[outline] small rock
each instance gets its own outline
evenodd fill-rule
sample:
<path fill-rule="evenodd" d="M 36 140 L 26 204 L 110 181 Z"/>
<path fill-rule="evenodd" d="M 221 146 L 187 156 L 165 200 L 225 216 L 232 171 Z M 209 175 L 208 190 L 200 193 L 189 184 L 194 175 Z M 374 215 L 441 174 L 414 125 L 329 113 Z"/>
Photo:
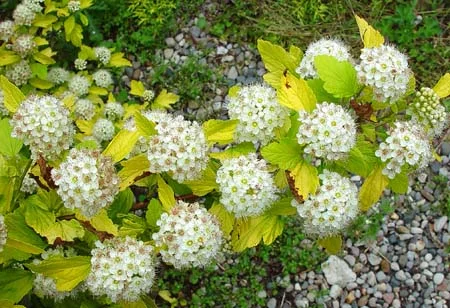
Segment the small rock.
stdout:
<path fill-rule="evenodd" d="M 396 272 L 395 277 L 397 279 L 400 281 L 403 281 L 407 279 L 405 274 L 403 270 L 399 270 L 401 271 Z"/>
<path fill-rule="evenodd" d="M 175 47 L 176 43 L 175 39 L 171 37 L 169 37 L 165 39 L 166 45 L 169 47 Z"/>
<path fill-rule="evenodd" d="M 441 146 L 441 155 L 443 155 L 448 156 L 450 153 L 450 142 L 443 142 Z"/>
<path fill-rule="evenodd" d="M 238 72 L 235 66 L 232 66 L 229 70 L 227 74 L 227 78 L 230 79 L 236 79 L 238 76 Z"/>
<path fill-rule="evenodd" d="M 383 294 L 383 299 L 385 302 L 386 303 L 389 305 L 391 304 L 394 299 L 394 294 L 392 293 L 387 293 Z"/>
<path fill-rule="evenodd" d="M 399 234 L 399 237 L 400 241 L 406 241 L 411 239 L 412 237 L 413 239 L 413 235 L 411 234 Z"/>
<path fill-rule="evenodd" d="M 425 242 L 422 240 L 418 240 L 416 243 L 416 250 L 418 251 L 422 251 L 425 247 Z"/>
<path fill-rule="evenodd" d="M 400 268 L 398 263 L 396 262 L 392 262 L 390 265 L 391 269 L 395 271 L 399 271 Z"/>
<path fill-rule="evenodd" d="M 277 302 L 278 301 L 274 298 L 270 298 L 268 302 L 267 303 L 267 308 L 276 308 Z"/>
<path fill-rule="evenodd" d="M 168 60 L 170 60 L 172 57 L 174 53 L 174 50 L 171 48 L 166 48 L 168 49 L 164 49 L 164 58 Z"/>
<path fill-rule="evenodd" d="M 392 303 L 392 307 L 395 308 L 401 308 L 401 303 L 399 299 L 394 299 Z"/>
<path fill-rule="evenodd" d="M 396 229 L 397 233 L 402 234 L 409 234 L 410 232 L 410 230 L 406 227 L 402 225 L 398 226 Z"/>
<path fill-rule="evenodd" d="M 343 287 L 349 283 L 356 280 L 356 274 L 353 272 L 345 261 L 333 255 L 328 258 L 328 260 L 322 264 L 322 269 L 326 278 L 327 282 L 331 285 L 337 284 Z"/>
<path fill-rule="evenodd" d="M 221 61 L 222 63 L 227 62 L 233 62 L 234 60 L 234 56 L 230 55 L 227 55 L 223 57 Z"/>
<path fill-rule="evenodd" d="M 388 261 L 383 259 L 381 262 L 381 268 L 384 273 L 389 273 L 390 271 L 391 266 L 390 265 Z"/>
<path fill-rule="evenodd" d="M 200 36 L 201 32 L 200 28 L 196 27 L 198 26 L 193 26 L 192 28 L 191 26 L 190 32 L 192 36 L 196 38 Z"/>
<path fill-rule="evenodd" d="M 259 298 L 266 298 L 267 296 L 267 294 L 265 290 L 262 290 L 258 292 L 257 295 Z"/>
<path fill-rule="evenodd" d="M 419 182 L 422 183 L 426 183 L 427 175 L 426 173 L 421 173 L 421 175 L 420 173 L 418 177 L 417 177 Z"/>
<path fill-rule="evenodd" d="M 179 42 L 183 39 L 184 36 L 183 33 L 178 33 L 180 34 L 176 35 L 175 39 L 178 43 Z"/>
<path fill-rule="evenodd" d="M 381 271 L 377 272 L 376 277 L 376 278 L 378 282 L 382 282 L 387 281 L 387 277 L 384 272 Z"/>
<path fill-rule="evenodd" d="M 353 292 L 350 292 L 345 299 L 345 302 L 349 304 L 352 304 L 350 303 L 354 302 L 355 298 L 355 294 L 354 296 Z"/>
<path fill-rule="evenodd" d="M 411 229 L 411 233 L 414 234 L 422 234 L 423 232 L 424 231 L 420 228 L 416 227 L 412 227 Z"/>
<path fill-rule="evenodd" d="M 217 55 L 224 55 L 228 53 L 228 49 L 222 46 L 218 46 L 216 52 Z"/>
<path fill-rule="evenodd" d="M 309 301 L 301 294 L 297 294 L 295 298 L 294 302 L 296 306 L 296 307 L 300 308 L 304 308 L 309 306 Z"/>
<path fill-rule="evenodd" d="M 331 287 L 329 295 L 334 299 L 337 299 L 342 293 L 342 288 L 338 285 L 332 285 L 332 287 Z"/>
<path fill-rule="evenodd" d="M 137 80 L 139 80 L 141 77 L 142 71 L 139 69 L 135 69 L 137 70 L 134 70 L 132 77 L 132 79 Z"/>
<path fill-rule="evenodd" d="M 441 273 L 436 273 L 433 278 L 433 282 L 437 285 L 439 285 L 443 282 L 444 278 L 444 275 Z"/>
<path fill-rule="evenodd" d="M 368 303 L 369 307 L 376 307 L 377 305 L 377 298 L 373 297 L 371 298 L 370 298 Z"/>
<path fill-rule="evenodd" d="M 433 202 L 435 199 L 433 195 L 429 192 L 425 190 L 421 190 L 421 193 L 424 198 L 431 202 Z"/>
<path fill-rule="evenodd" d="M 374 254 L 369 254 L 368 259 L 368 260 L 371 265 L 375 266 L 380 264 L 382 259 L 378 256 Z"/>
<path fill-rule="evenodd" d="M 345 261 L 351 266 L 353 266 L 355 264 L 356 260 L 356 258 L 352 255 L 346 255 L 344 258 Z"/>
<path fill-rule="evenodd" d="M 444 227 L 447 222 L 448 218 L 447 216 L 443 216 L 435 220 L 434 225 L 434 231 L 436 232 L 440 232 Z"/>
<path fill-rule="evenodd" d="M 366 296 L 361 297 L 358 301 L 357 303 L 359 307 L 366 306 L 367 303 L 369 299 L 369 295 L 364 295 Z"/>

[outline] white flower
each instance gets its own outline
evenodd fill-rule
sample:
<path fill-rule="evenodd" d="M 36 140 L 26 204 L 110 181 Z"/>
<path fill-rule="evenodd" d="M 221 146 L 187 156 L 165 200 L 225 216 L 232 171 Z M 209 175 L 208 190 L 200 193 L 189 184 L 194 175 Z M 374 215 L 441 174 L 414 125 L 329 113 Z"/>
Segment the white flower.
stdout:
<path fill-rule="evenodd" d="M 75 103 L 74 108 L 74 112 L 76 117 L 79 118 L 86 120 L 90 120 L 95 114 L 95 107 L 93 103 L 88 99 L 78 99 Z"/>
<path fill-rule="evenodd" d="M 211 263 L 217 256 L 221 249 L 223 240 L 221 231 L 217 219 L 197 203 L 189 204 L 179 200 L 176 205 L 172 207 L 169 213 L 163 213 L 157 223 L 160 228 L 160 230 L 152 235 L 156 247 L 160 247 L 160 253 L 164 262 L 172 265 L 178 269 L 190 267 L 202 267 Z"/>
<path fill-rule="evenodd" d="M 24 0 L 21 2 L 31 10 L 36 13 L 41 12 L 42 8 L 41 3 L 45 1 L 43 0 Z"/>
<path fill-rule="evenodd" d="M 93 295 L 98 296 L 106 295 L 111 301 L 115 303 L 119 301 L 134 302 L 138 300 L 141 295 L 149 293 L 154 282 L 155 274 L 155 267 L 154 252 L 152 246 L 146 244 L 141 241 L 129 237 L 123 238 L 106 239 L 103 243 L 99 241 L 95 242 L 96 247 L 91 252 L 92 256 L 91 261 L 91 271 L 86 280 L 86 284 L 88 288 Z"/>
<path fill-rule="evenodd" d="M 31 25 L 35 18 L 35 12 L 26 5 L 24 4 L 18 4 L 13 13 L 13 17 L 15 24 L 20 26 L 22 25 L 31 26 Z"/>
<path fill-rule="evenodd" d="M 74 129 L 69 112 L 61 101 L 51 96 L 29 96 L 26 100 L 22 102 L 12 119 L 11 124 L 13 128 L 11 135 L 23 140 L 25 145 L 29 145 L 32 159 L 36 159 L 41 155 L 46 159 L 54 160 L 60 157 L 61 153 L 69 148 L 73 141 L 74 133 Z"/>
<path fill-rule="evenodd" d="M 54 67 L 50 69 L 47 75 L 47 80 L 55 84 L 61 84 L 69 80 L 70 76 L 70 73 L 66 70 L 62 68 L 58 67 Z"/>
<path fill-rule="evenodd" d="M 93 73 L 92 77 L 96 85 L 103 88 L 108 88 L 113 82 L 111 74 L 106 70 L 102 69 Z"/>
<path fill-rule="evenodd" d="M 72 78 L 69 82 L 68 86 L 70 91 L 76 95 L 78 96 L 82 96 L 88 94 L 89 90 L 90 84 L 89 80 L 84 76 L 80 75 L 76 75 L 72 77 Z"/>
<path fill-rule="evenodd" d="M 110 120 L 102 118 L 99 118 L 93 127 L 92 134 L 94 138 L 100 142 L 104 141 L 108 141 L 112 139 L 113 138 L 115 133 L 115 129 L 114 125 Z"/>
<path fill-rule="evenodd" d="M 82 71 L 86 69 L 87 65 L 87 60 L 79 58 L 78 58 L 74 61 L 74 65 L 77 70 Z"/>
<path fill-rule="evenodd" d="M 355 184 L 350 181 L 350 179 L 343 177 L 337 173 L 324 170 L 319 177 L 321 184 L 315 195 L 310 194 L 304 203 L 300 204 L 294 199 L 291 206 L 297 207 L 298 215 L 304 219 L 304 229 L 306 233 L 316 236 L 321 238 L 340 233 L 358 214 L 358 190 Z"/>
<path fill-rule="evenodd" d="M 94 50 L 95 54 L 98 59 L 102 64 L 106 65 L 109 63 L 111 56 L 111 52 L 108 48 L 104 47 L 95 47 Z"/>
<path fill-rule="evenodd" d="M 407 112 L 411 115 L 413 121 L 421 124 L 424 128 L 428 136 L 432 137 L 440 135 L 448 124 L 449 120 L 449 116 L 446 111 L 444 106 L 440 102 L 439 96 L 430 88 L 423 87 L 418 91 L 416 92 L 416 96 L 413 103 L 409 105 Z"/>
<path fill-rule="evenodd" d="M 406 93 L 409 81 L 412 73 L 408 67 L 407 57 L 392 46 L 383 45 L 379 47 L 363 48 L 360 56 L 361 62 L 355 68 L 357 72 L 360 82 L 373 88 L 374 95 L 374 99 L 378 101 L 384 102 L 388 101 L 392 103 L 396 101 Z"/>
<path fill-rule="evenodd" d="M 0 117 L 7 116 L 9 115 L 9 111 L 6 107 L 4 103 L 4 95 L 2 89 L 0 89 Z"/>
<path fill-rule="evenodd" d="M 56 302 L 60 302 L 68 297 L 75 298 L 85 288 L 83 282 L 70 291 L 57 291 L 56 283 L 54 279 L 39 273 L 35 273 L 35 278 L 33 282 L 33 293 L 41 298 L 48 298 L 52 299 Z M 58 246 L 54 249 L 50 248 L 43 253 L 41 255 L 42 260 L 36 259 L 33 260 L 33 264 L 38 265 L 44 260 L 48 260 L 53 258 L 68 257 L 72 257 L 77 255 L 75 250 L 73 248 L 69 248 L 65 250 L 62 246 Z"/>
<path fill-rule="evenodd" d="M 153 99 L 155 95 L 154 91 L 150 90 L 146 89 L 148 90 L 144 90 L 142 97 L 143 97 L 144 101 L 149 102 Z"/>
<path fill-rule="evenodd" d="M 98 150 L 90 150 L 73 148 L 64 162 L 57 168 L 52 169 L 51 174 L 54 181 L 58 187 L 57 192 L 64 202 L 65 207 L 72 209 L 79 209 L 83 215 L 89 218 L 95 216 L 101 209 L 110 205 L 113 201 L 115 196 L 118 192 L 119 179 L 117 175 L 111 158 L 103 156 Z"/>
<path fill-rule="evenodd" d="M 23 180 L 22 185 L 20 189 L 21 191 L 26 193 L 31 194 L 35 193 L 38 187 L 38 186 L 35 179 L 31 178 L 29 174 L 27 173 Z"/>
<path fill-rule="evenodd" d="M 71 13 L 72 11 L 72 13 L 77 11 L 80 10 L 81 6 L 81 5 L 80 1 L 76 0 L 70 0 L 68 4 L 68 8 Z"/>
<path fill-rule="evenodd" d="M 36 48 L 36 43 L 34 42 L 34 38 L 32 35 L 24 34 L 17 37 L 12 46 L 13 51 L 14 51 L 23 58 L 32 53 L 33 53 L 35 46 Z"/>
<path fill-rule="evenodd" d="M 238 218 L 242 217 L 255 216 L 261 214 L 273 203 L 279 198 L 276 194 L 277 190 L 272 176 L 267 169 L 266 161 L 257 159 L 257 155 L 253 153 L 246 156 L 243 155 L 236 158 L 227 159 L 222 162 L 222 165 L 217 172 L 216 181 L 218 183 L 221 194 L 220 201 L 228 211 L 232 213 Z"/>
<path fill-rule="evenodd" d="M 30 78 L 31 78 L 32 74 L 31 68 L 30 67 L 28 61 L 24 60 L 22 60 L 19 62 L 11 65 L 6 68 L 5 76 L 13 83 L 17 86 L 19 87 L 27 83 Z"/>
<path fill-rule="evenodd" d="M 7 240 L 7 228 L 4 217 L 1 213 L 0 216 L 0 252 L 2 252 Z"/>
<path fill-rule="evenodd" d="M 248 142 L 260 142 L 264 145 L 273 139 L 276 129 L 282 127 L 289 114 L 288 109 L 280 105 L 277 100 L 276 91 L 268 86 L 260 85 L 251 85 L 240 88 L 235 97 L 229 97 L 228 112 L 231 119 L 238 119 L 239 123 L 236 130 L 236 138 L 238 142 L 250 141 Z"/>
<path fill-rule="evenodd" d="M 431 146 L 429 142 L 422 126 L 413 122 L 401 122 L 399 121 L 394 123 L 395 128 L 391 128 L 385 141 L 380 144 L 379 148 L 374 154 L 384 162 L 388 162 L 382 173 L 391 179 L 395 178 L 396 175 L 401 172 L 402 167 L 406 164 L 414 168 L 424 168 L 432 159 L 432 155 Z"/>
<path fill-rule="evenodd" d="M 7 41 L 8 41 L 10 37 L 14 34 L 14 30 L 15 26 L 14 22 L 10 20 L 8 20 L 0 22 L 0 40 Z"/>
<path fill-rule="evenodd" d="M 335 58 L 340 61 L 348 61 L 352 62 L 351 56 L 349 52 L 349 48 L 342 42 L 336 39 L 322 39 L 310 44 L 307 49 L 298 68 L 297 67 L 296 72 L 303 78 L 317 78 L 318 76 L 314 64 L 314 60 L 316 56 L 323 55 L 333 56 Z"/>
<path fill-rule="evenodd" d="M 124 109 L 122 105 L 120 103 L 116 102 L 110 102 L 106 104 L 104 110 L 104 114 L 106 118 L 112 121 L 115 121 L 121 119 L 124 114 Z"/>
<path fill-rule="evenodd" d="M 322 157 L 331 160 L 337 160 L 343 158 L 349 152 L 356 142 L 356 126 L 353 117 L 342 106 L 335 104 L 324 102 L 316 105 L 316 109 L 309 113 L 303 110 L 299 111 L 299 120 L 301 123 L 297 135 L 299 145 L 305 145 L 304 152 L 312 155 L 318 158 Z"/>
<path fill-rule="evenodd" d="M 150 137 L 148 149 L 148 158 L 150 162 L 150 172 L 154 173 L 169 172 L 172 177 L 177 181 L 182 182 L 200 177 L 208 162 L 208 147 L 205 135 L 201 126 L 196 122 L 185 121 L 182 116 L 175 117 L 162 111 L 152 111 L 143 114 L 150 120 L 156 123 L 157 134 Z"/>

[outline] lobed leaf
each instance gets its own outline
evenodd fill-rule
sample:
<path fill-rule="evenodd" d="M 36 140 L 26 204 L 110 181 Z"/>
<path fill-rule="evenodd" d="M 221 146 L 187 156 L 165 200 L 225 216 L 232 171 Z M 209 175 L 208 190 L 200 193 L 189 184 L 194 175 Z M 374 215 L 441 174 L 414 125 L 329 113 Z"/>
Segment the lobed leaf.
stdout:
<path fill-rule="evenodd" d="M 296 111 L 303 110 L 312 111 L 315 107 L 317 100 L 314 93 L 308 85 L 306 81 L 302 79 L 296 77 L 289 72 L 287 72 L 282 75 L 281 80 L 281 84 L 280 88 L 277 92 L 279 103 L 287 107 Z"/>
<path fill-rule="evenodd" d="M 278 165 L 282 169 L 291 169 L 295 168 L 297 164 L 302 162 L 302 148 L 298 143 L 286 138 L 278 142 L 274 142 L 268 145 L 261 149 L 261 154 L 265 160 L 272 164 Z"/>
<path fill-rule="evenodd" d="M 216 143 L 220 145 L 224 145 L 230 143 L 234 140 L 234 134 L 237 126 L 239 122 L 238 120 L 217 120 L 213 119 L 203 123 L 203 129 L 205 133 L 208 144 L 212 145 Z"/>
<path fill-rule="evenodd" d="M 370 174 L 365 180 L 360 190 L 359 195 L 360 208 L 362 211 L 366 211 L 370 209 L 372 205 L 378 201 L 382 194 L 385 188 L 388 184 L 388 178 L 382 174 L 383 166 L 379 166 L 370 173 Z"/>
<path fill-rule="evenodd" d="M 362 39 L 365 48 L 371 48 L 378 47 L 384 44 L 384 38 L 380 32 L 376 30 L 371 26 L 362 18 L 361 19 L 358 15 L 354 15 L 359 29 L 361 39 Z"/>
<path fill-rule="evenodd" d="M 307 199 L 310 194 L 315 194 L 317 189 L 319 186 L 319 180 L 318 173 L 317 169 L 306 161 L 302 161 L 296 165 L 296 167 L 289 171 L 294 180 L 295 186 L 299 194 L 303 199 Z"/>

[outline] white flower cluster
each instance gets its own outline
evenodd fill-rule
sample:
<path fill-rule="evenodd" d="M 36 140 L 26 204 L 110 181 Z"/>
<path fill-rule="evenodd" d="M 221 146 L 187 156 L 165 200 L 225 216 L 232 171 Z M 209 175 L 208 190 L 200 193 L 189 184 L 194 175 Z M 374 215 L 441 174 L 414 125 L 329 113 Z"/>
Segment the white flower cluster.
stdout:
<path fill-rule="evenodd" d="M 292 206 L 296 207 L 299 215 L 304 221 L 305 232 L 312 235 L 320 237 L 325 237 L 331 235 L 340 233 L 358 214 L 358 190 L 355 184 L 350 181 L 350 179 L 343 177 L 337 173 L 325 170 L 319 176 L 321 184 L 315 195 L 310 194 L 308 198 L 301 205 L 294 199 L 292 202 Z"/>
<path fill-rule="evenodd" d="M 17 86 L 19 87 L 27 83 L 30 78 L 31 78 L 32 74 L 31 68 L 27 60 L 22 60 L 19 62 L 11 65 L 7 67 L 5 74 L 6 77 L 13 83 Z"/>
<path fill-rule="evenodd" d="M 349 52 L 349 48 L 342 42 L 336 39 L 322 39 L 310 44 L 307 49 L 303 57 L 299 66 L 295 71 L 303 78 L 317 78 L 318 76 L 314 64 L 314 60 L 316 56 L 323 55 L 333 56 L 335 58 L 340 61 L 353 61 Z"/>
<path fill-rule="evenodd" d="M 94 50 L 94 52 L 97 58 L 102 64 L 106 65 L 109 63 L 111 56 L 111 52 L 108 48 L 104 47 L 95 47 Z"/>
<path fill-rule="evenodd" d="M 14 51 L 23 58 L 24 58 L 33 52 L 36 46 L 36 44 L 32 35 L 24 34 L 17 37 L 12 46 L 13 51 Z"/>
<path fill-rule="evenodd" d="M 82 71 L 86 69 L 87 67 L 87 60 L 79 58 L 78 58 L 76 59 L 75 59 L 74 63 L 75 69 L 76 69 L 80 71 Z"/>
<path fill-rule="evenodd" d="M 102 69 L 101 69 L 93 73 L 92 77 L 96 85 L 103 88 L 107 88 L 114 83 L 111 75 L 109 71 Z"/>
<path fill-rule="evenodd" d="M 388 101 L 395 102 L 405 94 L 407 90 L 409 81 L 412 74 L 408 66 L 407 57 L 392 46 L 382 45 L 383 46 L 372 48 L 363 48 L 360 57 L 361 62 L 355 67 L 360 82 L 365 85 L 373 88 L 374 97 L 377 101 L 384 102 Z"/>
<path fill-rule="evenodd" d="M 146 89 L 148 90 L 144 90 L 142 97 L 143 97 L 144 101 L 149 102 L 155 97 L 155 95 L 154 91 L 150 90 Z"/>
<path fill-rule="evenodd" d="M 70 0 L 68 3 L 68 8 L 71 13 L 72 11 L 72 13 L 77 11 L 80 10 L 81 6 L 81 5 L 80 1 L 76 0 Z"/>
<path fill-rule="evenodd" d="M 79 99 L 75 102 L 74 107 L 74 112 L 76 117 L 85 120 L 89 120 L 94 116 L 95 112 L 95 107 L 91 100 L 87 99 Z"/>
<path fill-rule="evenodd" d="M 432 155 L 431 146 L 425 133 L 422 126 L 413 122 L 401 122 L 399 121 L 394 123 L 395 127 L 389 131 L 389 135 L 384 142 L 381 143 L 375 154 L 378 157 L 384 162 L 388 162 L 382 173 L 392 179 L 401 172 L 402 166 L 406 164 L 416 168 L 424 168 L 432 159 Z"/>
<path fill-rule="evenodd" d="M 66 70 L 64 68 L 56 67 L 52 67 L 48 72 L 47 76 L 47 80 L 53 83 L 58 85 L 63 83 L 69 80 L 70 78 L 70 73 Z"/>
<path fill-rule="evenodd" d="M 29 174 L 27 173 L 23 180 L 20 190 L 25 193 L 31 194 L 35 193 L 38 187 L 38 186 L 35 179 L 31 178 Z"/>
<path fill-rule="evenodd" d="M 144 153 L 148 152 L 149 142 L 149 138 L 148 138 L 144 136 L 140 136 L 135 145 L 130 153 L 127 158 Z M 127 130 L 133 132 L 137 130 L 135 122 L 134 117 L 130 117 L 123 123 L 123 128 Z M 143 115 L 147 114 L 149 113 L 143 113 L 145 114 Z"/>
<path fill-rule="evenodd" d="M 13 13 L 13 17 L 15 24 L 20 26 L 22 25 L 31 26 L 31 25 L 34 20 L 36 15 L 34 11 L 28 6 L 26 4 L 20 3 L 22 4 L 17 5 Z"/>
<path fill-rule="evenodd" d="M 0 252 L 4 251 L 3 250 L 4 245 L 6 244 L 7 238 L 7 228 L 4 217 L 1 213 L 0 215 Z"/>
<path fill-rule="evenodd" d="M 23 0 L 22 4 L 23 3 L 25 5 L 31 10 L 36 13 L 41 12 L 42 8 L 41 3 L 45 2 L 43 1 L 45 0 Z"/>
<path fill-rule="evenodd" d="M 15 26 L 13 21 L 9 20 L 4 21 L 0 22 L 0 40 L 7 41 L 8 41 L 10 37 L 14 34 L 14 30 Z"/>
<path fill-rule="evenodd" d="M 172 265 L 178 269 L 192 267 L 202 267 L 211 263 L 220 251 L 222 244 L 222 233 L 216 217 L 208 213 L 206 209 L 200 206 L 198 202 L 190 204 L 179 200 L 176 205 L 171 208 L 170 213 L 163 213 L 157 223 L 160 228 L 160 230 L 152 236 L 156 246 L 161 248 L 160 253 L 164 262 Z"/>
<path fill-rule="evenodd" d="M 91 252 L 92 256 L 91 261 L 91 271 L 85 282 L 89 290 L 96 296 L 101 296 L 106 295 L 113 303 L 123 300 L 129 302 L 137 301 L 142 294 L 149 293 L 154 282 L 155 274 L 155 264 L 153 247 L 131 237 L 121 238 L 117 237 L 112 239 L 108 239 L 103 242 L 98 241 L 95 243 L 96 247 Z"/>
<path fill-rule="evenodd" d="M 195 179 L 201 176 L 202 172 L 206 167 L 208 162 L 208 147 L 205 135 L 201 126 L 196 122 L 185 121 L 182 116 L 175 116 L 159 111 L 152 111 L 144 114 L 149 120 L 153 121 L 156 125 L 157 134 L 150 137 L 148 149 L 148 159 L 150 162 L 150 172 L 154 173 L 169 172 L 174 179 L 180 182 Z"/>
<path fill-rule="evenodd" d="M 111 140 L 114 136 L 115 132 L 115 128 L 113 122 L 107 119 L 101 118 L 96 121 L 96 122 L 93 127 L 92 132 L 92 136 L 99 142 Z"/>
<path fill-rule="evenodd" d="M 219 189 L 221 193 L 220 201 L 228 211 L 232 213 L 238 218 L 242 217 L 255 216 L 261 214 L 274 202 L 278 199 L 276 187 L 272 176 L 267 169 L 266 161 L 257 159 L 257 155 L 253 153 L 248 155 L 243 155 L 236 158 L 227 159 L 222 162 L 222 165 L 217 172 L 216 181 L 219 185 Z"/>
<path fill-rule="evenodd" d="M 124 109 L 122 105 L 120 103 L 116 102 L 109 102 L 105 105 L 104 110 L 104 114 L 106 118 L 112 121 L 115 121 L 121 119 L 124 114 Z"/>
<path fill-rule="evenodd" d="M 13 130 L 11 135 L 23 140 L 26 145 L 29 145 L 31 152 L 31 158 L 36 159 L 41 155 L 46 159 L 52 160 L 58 158 L 64 150 L 68 150 L 73 141 L 74 135 L 74 128 L 70 117 L 70 113 L 61 101 L 51 96 L 29 96 L 26 100 L 22 102 L 17 111 L 13 116 L 11 123 Z"/>
<path fill-rule="evenodd" d="M 95 216 L 100 210 L 113 202 L 115 196 L 118 192 L 119 179 L 117 175 L 111 158 L 101 155 L 99 151 L 73 148 L 70 151 L 65 161 L 57 168 L 51 169 L 52 178 L 58 187 L 57 192 L 62 199 L 66 207 L 72 209 L 79 209 L 83 215 L 89 218 Z"/>
<path fill-rule="evenodd" d="M 410 105 L 408 109 L 408 113 L 412 115 L 412 120 L 421 124 L 425 129 L 427 133 L 430 137 L 439 136 L 447 125 L 449 121 L 449 117 L 444 106 L 440 102 L 440 97 L 431 89 L 426 87 L 422 87 L 419 91 L 416 92 L 416 96 L 414 102 Z"/>
<path fill-rule="evenodd" d="M 261 142 L 262 146 L 271 141 L 275 135 L 275 130 L 283 125 L 289 114 L 288 109 L 278 103 L 276 91 L 268 86 L 255 84 L 256 85 L 245 86 L 240 89 L 235 97 L 229 97 L 228 112 L 231 119 L 238 119 L 239 123 L 236 130 L 236 138 L 238 142 L 250 141 L 248 142 Z"/>
<path fill-rule="evenodd" d="M 71 79 L 68 86 L 70 91 L 76 95 L 78 96 L 82 96 L 88 94 L 90 85 L 89 79 L 87 77 L 80 75 L 76 75 L 71 78 Z"/>
<path fill-rule="evenodd" d="M 9 115 L 9 112 L 4 103 L 4 95 L 2 89 L 0 89 L 0 117 L 7 116 Z"/>
<path fill-rule="evenodd" d="M 79 293 L 83 291 L 84 285 L 80 284 L 71 291 L 58 291 L 57 289 L 55 280 L 53 278 L 45 276 L 39 273 L 35 273 L 35 278 L 33 282 L 33 293 L 42 298 L 48 298 L 52 299 L 56 302 L 60 302 L 68 297 L 76 297 Z M 71 257 L 76 256 L 76 252 L 73 248 L 69 248 L 64 250 L 62 246 L 58 246 L 54 249 L 50 248 L 43 253 L 41 255 L 42 260 L 46 260 L 54 258 L 63 257 Z M 42 261 L 38 259 L 34 259 L 32 264 L 39 265 Z"/>
<path fill-rule="evenodd" d="M 299 111 L 299 120 L 301 123 L 297 134 L 297 138 L 300 145 L 305 145 L 304 152 L 310 154 L 318 158 L 322 157 L 331 160 L 337 160 L 343 158 L 349 152 L 356 142 L 356 125 L 352 115 L 339 105 L 331 103 L 324 102 L 316 105 L 316 109 L 309 113 L 303 110 Z"/>

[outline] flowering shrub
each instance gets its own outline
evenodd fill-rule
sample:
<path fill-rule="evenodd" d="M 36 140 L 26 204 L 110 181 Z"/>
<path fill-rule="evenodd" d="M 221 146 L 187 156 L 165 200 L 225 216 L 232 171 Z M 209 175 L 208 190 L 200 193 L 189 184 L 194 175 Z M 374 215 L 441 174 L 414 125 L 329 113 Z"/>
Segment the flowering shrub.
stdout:
<path fill-rule="evenodd" d="M 450 95 L 450 74 L 446 74 L 434 86 L 424 85 L 416 93 L 414 76 L 408 66 L 407 57 L 393 47 L 384 43 L 384 38 L 361 18 L 356 17 L 364 47 L 358 61 L 353 59 L 344 43 L 336 39 L 315 41 L 304 53 L 294 45 L 287 50 L 262 40 L 258 41 L 258 48 L 268 71 L 264 76 L 265 84 L 231 88 L 228 95 L 230 120 L 210 120 L 202 124 L 187 121 L 168 112 L 179 97 L 164 90 L 157 94 L 140 81 L 132 80 L 128 94 L 141 98 L 139 102 L 117 103 L 112 91 L 115 79 L 110 68 L 132 65 L 122 54 L 101 46 L 90 47 L 83 44 L 83 28 L 89 21 L 82 11 L 93 3 L 89 0 L 54 1 L 24 0 L 14 11 L 12 20 L 0 22 L 0 265 L 0 304 L 11 307 L 29 293 L 41 299 L 42 306 L 69 303 L 75 296 L 80 306 L 152 307 L 159 255 L 164 263 L 177 268 L 202 267 L 221 259 L 230 246 L 236 253 L 263 243 L 269 245 L 283 232 L 285 215 L 297 215 L 306 232 L 330 253 L 339 252 L 342 242 L 341 233 L 357 215 L 376 203 L 386 187 L 397 193 L 406 193 L 408 186 L 408 174 L 427 165 L 435 155 L 431 142 L 445 130 L 449 118 L 440 100 Z M 65 42 L 76 50 L 77 59 L 69 59 L 67 68 L 53 59 L 58 50 L 51 50 L 56 31 L 63 31 Z M 349 180 L 354 174 L 364 179 L 360 188 Z"/>

